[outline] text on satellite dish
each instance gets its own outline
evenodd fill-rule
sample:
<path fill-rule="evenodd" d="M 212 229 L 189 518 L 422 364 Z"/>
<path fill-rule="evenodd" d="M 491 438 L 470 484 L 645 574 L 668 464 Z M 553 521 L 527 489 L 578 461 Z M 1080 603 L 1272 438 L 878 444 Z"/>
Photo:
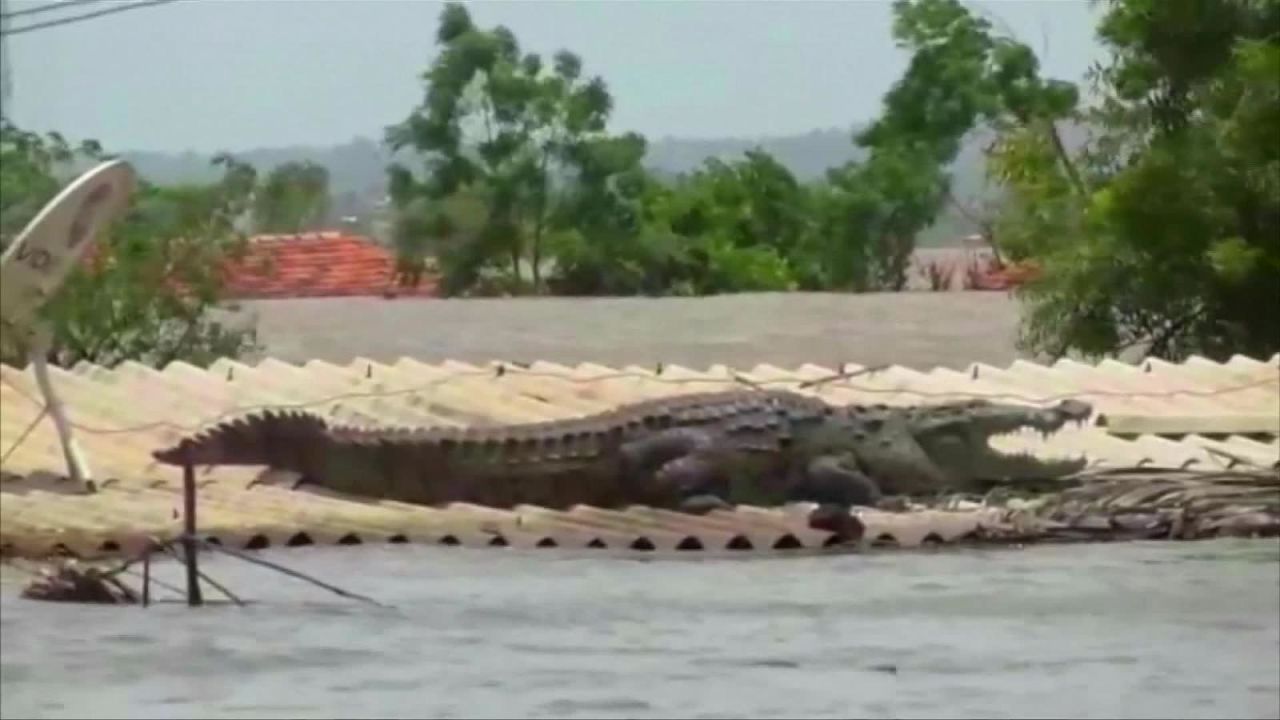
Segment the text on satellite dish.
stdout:
<path fill-rule="evenodd" d="M 109 183 L 98 186 L 90 193 L 80 207 L 70 228 L 66 245 L 67 249 L 73 249 L 89 237 L 91 212 L 111 196 L 112 188 Z M 42 248 L 31 248 L 25 244 L 16 250 L 16 260 L 37 272 L 44 272 L 52 265 L 53 257 L 48 251 Z"/>

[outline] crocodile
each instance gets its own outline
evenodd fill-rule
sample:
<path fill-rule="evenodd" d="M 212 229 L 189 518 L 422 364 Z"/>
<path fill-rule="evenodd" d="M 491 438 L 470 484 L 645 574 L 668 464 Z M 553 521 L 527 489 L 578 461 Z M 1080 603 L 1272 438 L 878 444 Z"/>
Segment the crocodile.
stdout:
<path fill-rule="evenodd" d="M 737 503 L 768 506 L 807 501 L 823 506 L 875 506 L 888 498 L 948 490 L 970 491 L 979 483 L 1005 479 L 1058 477 L 1081 469 L 1084 460 L 1043 461 L 1026 455 L 1007 455 L 988 446 L 990 437 L 1027 428 L 1053 434 L 1069 422 L 1082 423 L 1093 411 L 1087 403 L 1068 399 L 1046 409 L 977 400 L 907 407 L 834 405 L 813 396 L 786 390 L 743 390 L 682 394 L 645 400 L 593 415 L 570 419 L 488 427 L 364 428 L 329 424 L 322 416 L 302 411 L 266 411 L 225 422 L 152 454 L 159 462 L 172 465 L 263 465 L 298 473 L 303 481 L 344 493 L 429 505 L 463 502 L 502 508 L 526 504 L 562 509 L 579 503 L 609 508 L 638 504 L 697 512 Z"/>

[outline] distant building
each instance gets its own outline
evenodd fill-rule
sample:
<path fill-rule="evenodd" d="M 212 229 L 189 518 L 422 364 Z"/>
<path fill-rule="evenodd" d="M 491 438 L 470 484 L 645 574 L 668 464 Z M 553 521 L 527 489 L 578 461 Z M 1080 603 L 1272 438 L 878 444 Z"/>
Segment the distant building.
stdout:
<path fill-rule="evenodd" d="M 246 257 L 225 267 L 225 296 L 231 300 L 369 296 L 398 297 L 437 297 L 437 285 L 430 276 L 415 287 L 401 286 L 396 277 L 394 253 L 367 237 L 329 231 L 291 235 L 259 235 L 251 238 Z"/>

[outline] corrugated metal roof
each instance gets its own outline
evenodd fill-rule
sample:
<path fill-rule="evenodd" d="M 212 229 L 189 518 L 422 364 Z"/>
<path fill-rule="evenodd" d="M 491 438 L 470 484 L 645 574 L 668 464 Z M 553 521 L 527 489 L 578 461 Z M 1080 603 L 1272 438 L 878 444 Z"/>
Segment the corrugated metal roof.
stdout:
<path fill-rule="evenodd" d="M 1161 466 L 1211 469 L 1239 466 L 1280 467 L 1280 441 L 1267 421 L 1280 409 L 1280 357 L 1262 361 L 1237 356 L 1224 364 L 1196 358 L 1177 364 L 1152 360 L 1135 367 L 1111 361 L 1093 365 L 1063 360 L 1049 367 L 1020 361 L 1005 368 L 976 364 L 964 371 L 941 369 L 923 372 L 895 366 L 804 388 L 803 383 L 864 370 L 853 366 L 839 370 L 813 365 L 787 369 L 762 364 L 748 370 L 627 367 L 442 363 L 431 366 L 406 358 L 389 365 L 361 359 L 341 366 L 315 360 L 300 366 L 269 359 L 253 365 L 222 359 L 206 369 L 175 362 L 161 371 L 130 362 L 112 369 L 87 364 L 52 372 L 101 489 L 95 495 L 73 495 L 55 478 L 63 472 L 60 447 L 49 422 L 33 423 L 41 404 L 31 371 L 0 365 L 0 452 L 5 452 L 0 525 L 3 542 L 24 554 L 38 554 L 60 543 L 82 555 L 123 541 L 135 532 L 175 535 L 181 473 L 153 462 L 149 453 L 219 419 L 266 406 L 302 406 L 342 422 L 375 425 L 496 424 L 578 416 L 641 398 L 750 384 L 803 390 L 839 403 L 916 404 L 979 396 L 1038 404 L 1069 396 L 1091 401 L 1102 416 L 1124 419 L 1129 430 L 1163 418 L 1179 418 L 1198 432 L 1174 437 L 1145 433 L 1121 437 L 1102 427 L 1069 428 L 1046 440 L 1033 433 L 998 438 L 997 445 L 1045 456 L 1086 455 L 1095 467 Z M 821 547 L 831 535 L 807 527 L 803 508 L 745 509 L 698 518 L 641 507 L 617 512 L 581 507 L 565 512 L 525 506 L 509 512 L 463 505 L 435 508 L 343 498 L 320 492 L 288 490 L 290 478 L 252 468 L 199 469 L 201 533 L 246 546 L 395 540 L 569 547 L 725 548 Z M 992 518 L 973 513 L 914 514 L 911 518 L 875 512 L 863 517 L 873 538 L 884 531 L 902 545 L 916 544 L 931 533 L 943 540 L 959 537 Z"/>

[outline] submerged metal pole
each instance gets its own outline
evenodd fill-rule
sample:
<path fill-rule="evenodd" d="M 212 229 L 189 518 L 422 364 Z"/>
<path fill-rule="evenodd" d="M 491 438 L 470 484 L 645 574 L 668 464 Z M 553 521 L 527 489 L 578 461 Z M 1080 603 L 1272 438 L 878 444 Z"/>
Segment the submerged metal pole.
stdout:
<path fill-rule="evenodd" d="M 193 607 L 202 605 L 202 600 L 197 563 L 196 520 L 196 488 L 194 466 L 192 462 L 189 441 L 183 441 L 183 489 L 184 511 L 184 529 L 182 541 L 186 557 L 186 570 L 188 605 Z"/>
<path fill-rule="evenodd" d="M 143 559 L 143 582 L 141 603 L 144 608 L 149 606 L 150 596 L 150 581 L 151 559 L 151 552 L 150 541 L 148 538 L 148 545 L 144 552 Z"/>

